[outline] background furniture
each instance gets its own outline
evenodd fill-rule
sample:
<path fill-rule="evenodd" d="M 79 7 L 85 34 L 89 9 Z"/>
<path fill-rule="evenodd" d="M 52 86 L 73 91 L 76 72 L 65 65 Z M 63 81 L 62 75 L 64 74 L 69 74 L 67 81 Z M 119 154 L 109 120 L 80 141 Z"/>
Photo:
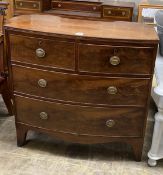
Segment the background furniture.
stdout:
<path fill-rule="evenodd" d="M 153 28 L 136 23 L 115 22 L 105 23 L 107 22 L 63 18 L 51 15 L 27 15 L 25 16 L 19 16 L 10 20 L 9 24 L 5 25 L 8 53 L 8 63 L 10 70 L 10 79 L 12 91 L 14 98 L 14 103 L 16 119 L 17 141 L 18 146 L 24 146 L 28 130 L 36 130 L 54 135 L 54 136 L 68 141 L 86 144 L 113 142 L 124 142 L 132 145 L 137 162 L 141 160 L 142 149 L 150 95 L 153 71 L 158 42 L 158 38 Z"/>
<path fill-rule="evenodd" d="M 158 111 L 155 115 L 155 123 L 154 127 L 153 138 L 151 148 L 148 154 L 149 160 L 148 159 L 148 164 L 151 166 L 156 166 L 158 160 L 163 158 L 163 57 L 160 56 L 158 52 L 158 55 L 156 61 L 155 70 L 155 74 L 157 85 L 152 91 L 152 96 L 157 106 L 158 110 Z"/>
<path fill-rule="evenodd" d="M 28 0 L 14 0 L 14 14 L 17 15 L 23 14 L 42 13 L 48 13 L 57 15 L 62 16 L 77 18 L 93 19 L 100 20 L 114 21 L 118 20 L 125 21 L 132 21 L 134 5 L 136 5 L 132 2 L 125 2 L 102 0 L 32 0 L 34 1 Z"/>
<path fill-rule="evenodd" d="M 152 18 L 151 19 L 147 18 L 144 18 L 142 15 L 143 9 L 144 9 L 148 10 L 148 14 L 149 13 L 149 9 L 163 9 L 163 1 L 158 1 L 160 0 L 155 1 L 149 0 L 145 0 L 141 2 L 138 6 L 138 22 L 142 22 L 148 24 L 154 24 L 154 22 Z"/>
<path fill-rule="evenodd" d="M 9 114 L 11 115 L 13 114 L 12 109 L 11 95 L 10 92 L 8 85 L 7 72 L 6 74 L 5 65 L 6 65 L 4 61 L 4 44 L 3 27 L 5 12 L 6 8 L 7 10 L 8 3 L 4 2 L 0 2 L 0 92 L 2 95 L 4 101 L 8 110 Z"/>

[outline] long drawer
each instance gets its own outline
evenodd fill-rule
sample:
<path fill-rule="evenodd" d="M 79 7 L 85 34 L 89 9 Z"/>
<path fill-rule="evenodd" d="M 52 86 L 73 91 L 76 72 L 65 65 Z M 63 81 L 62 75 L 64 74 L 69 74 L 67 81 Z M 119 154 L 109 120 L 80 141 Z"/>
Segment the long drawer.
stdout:
<path fill-rule="evenodd" d="M 95 76 L 89 76 L 73 74 L 69 74 L 42 70 L 33 68 L 29 68 L 16 65 L 12 67 L 13 75 L 13 83 L 15 91 L 21 92 L 33 95 L 56 99 L 64 101 L 70 101 L 74 102 L 91 104 L 100 105 L 130 105 L 145 106 L 146 104 L 148 94 L 149 90 L 149 79 L 126 78 L 124 77 L 114 78 L 110 78 Z"/>
<path fill-rule="evenodd" d="M 29 37 L 25 36 L 15 35 L 10 35 L 11 58 L 11 60 L 23 62 L 33 64 L 45 66 L 61 68 L 66 69 L 74 70 L 75 68 L 75 44 L 72 42 L 63 41 L 58 39 L 57 38 L 52 40 L 46 39 Z"/>
<path fill-rule="evenodd" d="M 52 3 L 52 8 L 55 9 L 67 10 L 76 11 L 80 11 L 84 12 L 82 11 L 91 12 L 101 12 L 101 7 L 100 3 L 96 2 L 88 2 L 84 1 L 86 2 L 78 1 L 59 1 L 53 0 Z"/>
<path fill-rule="evenodd" d="M 135 74 L 151 74 L 153 70 L 152 68 L 153 64 L 153 57 L 150 55 L 154 55 L 154 49 L 151 47 L 142 47 L 122 46 L 115 46 L 87 44 L 79 44 L 79 71 L 84 72 L 102 73 L 109 74 L 109 73 L 114 74 L 130 74 L 128 75 Z"/>
<path fill-rule="evenodd" d="M 82 106 L 74 105 L 69 105 L 38 100 L 20 96 L 16 96 L 15 99 L 17 110 L 17 114 L 16 116 L 17 122 L 25 123 L 36 127 L 49 129 L 54 131 L 68 133 L 96 136 L 109 136 L 113 137 L 122 136 L 122 137 L 129 136 L 134 136 L 139 137 L 143 134 L 142 130 L 144 125 L 144 110 L 137 108 L 110 108 L 98 107 L 100 108 Z"/>

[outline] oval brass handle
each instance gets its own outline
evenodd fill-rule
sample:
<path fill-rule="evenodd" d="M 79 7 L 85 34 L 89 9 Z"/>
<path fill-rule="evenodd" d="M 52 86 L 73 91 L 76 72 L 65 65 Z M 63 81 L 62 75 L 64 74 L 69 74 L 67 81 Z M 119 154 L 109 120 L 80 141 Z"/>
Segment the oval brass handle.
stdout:
<path fill-rule="evenodd" d="M 33 4 L 33 7 L 36 8 L 38 6 L 35 4 Z"/>
<path fill-rule="evenodd" d="M 94 5 L 93 10 L 96 10 L 98 8 L 95 6 Z"/>
<path fill-rule="evenodd" d="M 125 16 L 126 14 L 127 13 L 123 11 L 122 14 L 122 16 Z"/>
<path fill-rule="evenodd" d="M 47 85 L 47 81 L 44 79 L 39 79 L 38 81 L 38 85 L 43 88 L 45 88 Z"/>
<path fill-rule="evenodd" d="M 58 4 L 59 9 L 61 6 L 61 4 Z"/>
<path fill-rule="evenodd" d="M 117 94 L 117 90 L 118 91 L 116 87 L 114 86 L 110 86 L 110 88 L 109 86 L 107 90 L 108 94 L 112 94 L 111 95 Z"/>
<path fill-rule="evenodd" d="M 109 10 L 108 13 L 109 15 L 112 14 L 111 10 Z"/>
<path fill-rule="evenodd" d="M 23 3 L 21 2 L 18 4 L 21 6 L 23 6 Z"/>
<path fill-rule="evenodd" d="M 112 56 L 111 58 L 110 56 L 110 61 L 111 65 L 116 66 L 120 64 L 120 58 L 117 56 Z"/>
<path fill-rule="evenodd" d="M 115 121 L 111 119 L 110 119 L 106 121 L 106 126 L 110 128 L 114 126 L 115 125 Z"/>
<path fill-rule="evenodd" d="M 41 58 L 45 57 L 45 53 L 46 54 L 44 50 L 42 48 L 38 48 L 37 50 L 36 48 L 36 56 L 40 58 Z"/>
<path fill-rule="evenodd" d="M 49 119 L 48 118 L 48 114 L 45 112 L 41 112 L 40 115 L 40 119 L 45 120 Z"/>

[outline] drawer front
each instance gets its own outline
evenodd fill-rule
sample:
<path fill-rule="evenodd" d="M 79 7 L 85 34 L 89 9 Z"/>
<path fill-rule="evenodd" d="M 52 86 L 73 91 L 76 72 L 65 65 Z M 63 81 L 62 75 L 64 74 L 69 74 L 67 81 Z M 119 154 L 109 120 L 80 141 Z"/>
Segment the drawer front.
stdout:
<path fill-rule="evenodd" d="M 45 39 L 28 37 L 14 35 L 10 35 L 11 58 L 11 60 L 13 60 L 27 63 L 45 66 L 54 67 L 70 70 L 74 70 L 75 68 L 75 44 L 71 42 L 61 41 L 57 39 L 53 40 L 49 40 Z"/>
<path fill-rule="evenodd" d="M 45 71 L 17 66 L 13 66 L 13 78 L 14 90 L 17 91 L 29 94 L 66 101 L 99 105 L 136 105 L 145 106 L 147 100 L 149 89 L 149 79 L 140 79 L 122 78 L 124 77 L 116 78 L 108 78 L 92 76 L 83 76 L 77 75 L 52 72 Z"/>
<path fill-rule="evenodd" d="M 20 0 L 15 0 L 15 8 L 18 9 L 30 10 L 34 10 L 41 11 L 41 5 L 39 1 L 20 1 L 22 0 L 18 1 Z"/>
<path fill-rule="evenodd" d="M 87 107 L 75 105 L 70 105 L 41 101 L 33 99 L 15 96 L 15 100 L 17 108 L 17 112 L 16 121 L 25 123 L 34 126 L 43 128 L 47 128 L 54 131 L 68 133 L 79 134 L 83 135 L 106 136 L 113 136 L 111 137 L 118 136 L 142 136 L 142 131 L 144 124 L 144 111 L 138 108 L 103 108 Z"/>
<path fill-rule="evenodd" d="M 61 1 L 52 1 L 52 8 L 57 9 L 68 10 L 81 11 L 96 12 L 100 12 L 100 10 L 101 6 L 97 3 L 89 3 L 83 2 L 85 3 L 81 2 L 74 2 L 76 1 L 72 2 L 64 1 L 65 2 Z"/>
<path fill-rule="evenodd" d="M 117 19 L 115 18 L 120 19 L 130 19 L 131 17 L 131 10 L 128 8 L 111 7 L 103 7 L 103 17 L 109 18 L 113 18 Z"/>
<path fill-rule="evenodd" d="M 102 73 L 111 74 L 151 74 L 153 71 L 152 67 L 153 65 L 154 49 L 150 47 L 145 48 L 133 47 L 113 46 L 107 46 L 88 44 L 79 44 L 79 71 L 84 72 Z"/>

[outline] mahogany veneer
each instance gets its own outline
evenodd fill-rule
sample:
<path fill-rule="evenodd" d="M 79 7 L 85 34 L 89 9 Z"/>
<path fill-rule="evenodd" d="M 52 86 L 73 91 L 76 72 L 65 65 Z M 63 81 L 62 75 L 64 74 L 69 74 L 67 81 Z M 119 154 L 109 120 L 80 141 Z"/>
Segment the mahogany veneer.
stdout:
<path fill-rule="evenodd" d="M 136 160 L 141 160 L 141 156 L 145 131 L 150 94 L 152 78 L 158 42 L 158 38 L 156 33 L 152 27 L 137 23 L 121 22 L 107 22 L 80 20 L 44 15 L 29 15 L 12 18 L 5 26 L 5 30 L 7 46 L 7 54 L 10 78 L 10 84 L 14 100 L 14 104 L 16 120 L 17 138 L 18 147 L 24 145 L 28 130 L 34 130 L 51 134 L 57 137 L 68 141 L 87 144 L 113 142 L 124 142 L 132 145 L 135 155 Z"/>
<path fill-rule="evenodd" d="M 104 105 L 130 105 L 145 106 L 145 102 L 147 99 L 147 92 L 142 91 L 142 89 L 148 89 L 149 85 L 149 78 L 135 78 L 117 77 L 115 78 L 111 77 L 107 77 L 83 75 L 77 75 L 50 71 L 50 72 L 37 69 L 18 66 L 13 65 L 13 80 L 14 86 L 15 91 L 22 92 L 33 95 L 42 96 L 46 98 L 50 98 L 65 101 L 70 101 L 80 103 L 84 103 Z M 108 90 L 107 90 L 109 86 L 116 86 L 118 93 L 115 95 L 108 95 Z M 46 87 L 39 88 L 38 81 L 42 76 L 47 82 Z M 125 102 L 124 100 L 125 97 Z"/>

